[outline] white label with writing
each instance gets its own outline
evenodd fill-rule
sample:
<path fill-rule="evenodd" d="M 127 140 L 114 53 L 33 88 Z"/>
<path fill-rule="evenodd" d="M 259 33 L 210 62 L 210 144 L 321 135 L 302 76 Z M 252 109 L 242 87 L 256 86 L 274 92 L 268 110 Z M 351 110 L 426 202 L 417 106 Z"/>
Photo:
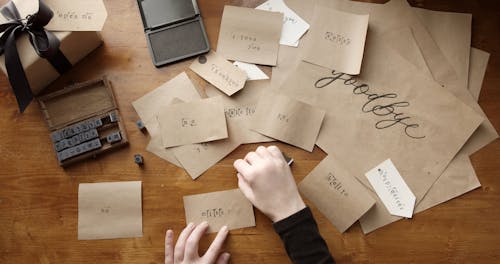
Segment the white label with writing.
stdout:
<path fill-rule="evenodd" d="M 391 215 L 399 216 L 409 218 L 411 218 L 413 214 L 416 198 L 405 182 L 396 168 L 390 159 L 388 159 L 366 173 L 365 175 L 381 200 Z"/>
<path fill-rule="evenodd" d="M 281 35 L 280 44 L 295 47 L 297 47 L 299 43 L 299 40 L 305 33 L 309 28 L 309 24 L 300 17 L 281 0 L 270 0 L 255 8 L 259 10 L 264 10 L 274 12 L 279 12 L 284 14 L 283 26 Z"/>

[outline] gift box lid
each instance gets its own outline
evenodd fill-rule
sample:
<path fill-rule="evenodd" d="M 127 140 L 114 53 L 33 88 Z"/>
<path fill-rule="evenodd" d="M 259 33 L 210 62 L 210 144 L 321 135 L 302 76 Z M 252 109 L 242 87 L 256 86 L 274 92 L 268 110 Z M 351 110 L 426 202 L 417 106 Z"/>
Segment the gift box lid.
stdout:
<path fill-rule="evenodd" d="M 38 98 L 39 103 L 49 128 L 51 131 L 59 129 L 68 125 L 74 123 L 117 109 L 117 105 L 110 82 L 105 78 L 90 81 L 70 86 L 55 92 Z"/>

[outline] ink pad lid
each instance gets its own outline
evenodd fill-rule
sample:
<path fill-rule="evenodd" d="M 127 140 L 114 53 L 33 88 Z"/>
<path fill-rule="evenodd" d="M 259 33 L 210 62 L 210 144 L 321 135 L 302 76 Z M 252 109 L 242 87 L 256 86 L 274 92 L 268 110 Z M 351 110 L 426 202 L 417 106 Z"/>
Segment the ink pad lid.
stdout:
<path fill-rule="evenodd" d="M 138 0 L 139 8 L 141 13 L 144 29 L 147 30 L 158 28 L 181 22 L 199 15 L 199 11 L 196 0 Z"/>

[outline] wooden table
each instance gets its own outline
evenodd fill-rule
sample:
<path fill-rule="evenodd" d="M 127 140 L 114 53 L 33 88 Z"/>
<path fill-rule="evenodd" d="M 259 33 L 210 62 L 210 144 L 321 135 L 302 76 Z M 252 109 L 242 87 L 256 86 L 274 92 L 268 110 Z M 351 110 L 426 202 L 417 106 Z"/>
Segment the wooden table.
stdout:
<path fill-rule="evenodd" d="M 105 0 L 109 15 L 103 31 L 104 46 L 95 51 L 72 70 L 53 84 L 49 89 L 57 89 L 69 83 L 92 79 L 106 74 L 113 83 L 118 103 L 123 115 L 130 140 L 130 146 L 111 154 L 73 166 L 63 171 L 57 164 L 45 123 L 36 103 L 31 104 L 23 115 L 18 112 L 16 102 L 6 79 L 2 74 L 0 81 L 0 263 L 163 263 L 164 233 L 168 227 L 180 232 L 185 224 L 182 196 L 236 188 L 238 183 L 231 163 L 257 146 L 244 144 L 194 182 L 183 170 L 144 151 L 149 139 L 135 127 L 137 116 L 130 102 L 160 85 L 187 68 L 189 61 L 157 69 L 151 63 L 136 2 L 132 0 Z M 359 224 L 355 225 L 344 234 L 339 234 L 329 222 L 317 210 L 313 210 L 321 231 L 338 262 L 406 263 L 411 262 L 500 263 L 500 161 L 500 142 L 498 140 L 472 156 L 473 165 L 483 186 L 463 196 L 414 216 L 412 220 L 399 221 L 367 235 L 362 234 Z M 85 241 L 77 241 L 77 200 L 79 183 L 137 180 L 143 181 L 143 238 Z M 412 0 L 413 5 L 432 9 L 473 13 L 472 46 L 492 53 L 484 81 L 480 104 L 496 128 L 500 129 L 500 10 L 496 0 L 475 1 L 471 0 Z M 232 231 L 225 245 L 235 263 L 281 263 L 288 262 L 285 250 L 267 218 L 256 210 L 256 227 Z M 230 1 L 198 0 L 212 47 L 216 46 L 219 26 L 224 3 L 254 7 L 259 1 Z M 303 179 L 326 155 L 316 147 L 312 154 L 284 144 L 277 144 L 296 161 L 292 168 L 297 181 Z M 145 156 L 145 166 L 142 170 L 132 160 L 136 152 Z M 202 250 L 206 248 L 215 235 L 209 235 L 203 240 Z M 195 75 L 189 74 L 198 86 L 204 87 L 205 83 Z"/>

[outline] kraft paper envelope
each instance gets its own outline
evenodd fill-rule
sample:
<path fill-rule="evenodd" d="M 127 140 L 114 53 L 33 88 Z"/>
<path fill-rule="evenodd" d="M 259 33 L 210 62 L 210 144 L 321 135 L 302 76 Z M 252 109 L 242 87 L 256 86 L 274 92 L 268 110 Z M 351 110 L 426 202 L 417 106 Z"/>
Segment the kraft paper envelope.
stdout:
<path fill-rule="evenodd" d="M 303 102 L 294 99 L 274 91 L 269 91 L 261 94 L 254 116 L 251 122 L 250 128 L 262 134 L 298 147 L 308 151 L 312 152 L 325 115 L 325 111 Z"/>
<path fill-rule="evenodd" d="M 164 107 L 158 114 L 158 121 L 160 128 L 163 146 L 167 148 L 170 147 L 196 143 L 200 143 L 223 139 L 228 137 L 226 121 L 221 97 L 215 97 L 184 103 L 174 104 Z"/>
<path fill-rule="evenodd" d="M 242 89 L 245 85 L 247 78 L 247 73 L 238 68 L 218 54 L 211 50 L 208 54 L 201 56 L 191 64 L 190 69 L 199 75 L 204 79 L 222 91 L 227 95 L 230 96 Z"/>
<path fill-rule="evenodd" d="M 183 196 L 186 219 L 186 223 L 191 223 L 199 224 L 204 221 L 208 222 L 209 226 L 208 233 L 217 232 L 222 226 L 226 225 L 229 230 L 255 226 L 255 218 L 252 204 L 250 203 L 239 189 L 229 190 L 202 194 Z"/>
<path fill-rule="evenodd" d="M 341 163 L 366 186 L 370 185 L 362 175 L 388 158 L 392 160 L 419 201 L 435 181 L 473 132 L 483 120 L 479 115 L 433 81 L 415 72 L 415 68 L 396 53 L 382 39 L 373 39 L 369 49 L 365 51 L 364 68 L 361 76 L 353 78 L 321 67 L 303 62 L 281 87 L 280 91 L 310 104 L 326 109 L 327 114 L 317 141 L 318 146 L 328 153 L 334 153 Z"/>
<path fill-rule="evenodd" d="M 470 63 L 469 74 L 468 89 L 471 94 L 476 101 L 478 101 L 483 81 L 488 63 L 490 54 L 484 51 L 475 48 L 471 48 L 470 55 Z"/>
<path fill-rule="evenodd" d="M 217 52 L 225 58 L 229 60 L 235 60 L 249 63 L 253 63 L 273 66 L 276 65 L 282 26 L 283 14 L 279 13 L 259 10 L 248 8 L 231 6 L 225 5 L 222 17 L 217 47 Z"/>
<path fill-rule="evenodd" d="M 361 15 L 344 12 L 322 6 L 317 5 L 314 12 L 312 25 L 309 31 L 309 39 L 305 42 L 303 60 L 327 68 L 354 75 L 359 74 L 362 60 L 368 26 L 369 15 Z"/>
<path fill-rule="evenodd" d="M 79 184 L 78 199 L 78 240 L 109 239 L 115 238 L 142 237 L 142 206 L 141 181 L 131 181 L 129 182 L 115 182 L 97 183 Z"/>
<path fill-rule="evenodd" d="M 354 177 L 331 155 L 329 155 L 314 168 L 299 184 L 299 191 L 316 206 L 338 230 L 339 232 L 343 233 L 375 204 L 374 200 L 371 196 L 369 191 Z"/>
<path fill-rule="evenodd" d="M 165 149 L 163 146 L 159 129 L 159 125 L 157 119 L 157 115 L 159 111 L 170 104 L 174 98 L 178 98 L 184 101 L 191 101 L 195 99 L 200 99 L 200 96 L 193 84 L 185 72 L 182 73 L 173 78 L 162 85 L 133 102 L 132 105 L 145 125 L 151 138 L 151 140 L 147 146 L 147 150 L 160 157 L 181 168 L 181 166 L 171 149 Z"/>

